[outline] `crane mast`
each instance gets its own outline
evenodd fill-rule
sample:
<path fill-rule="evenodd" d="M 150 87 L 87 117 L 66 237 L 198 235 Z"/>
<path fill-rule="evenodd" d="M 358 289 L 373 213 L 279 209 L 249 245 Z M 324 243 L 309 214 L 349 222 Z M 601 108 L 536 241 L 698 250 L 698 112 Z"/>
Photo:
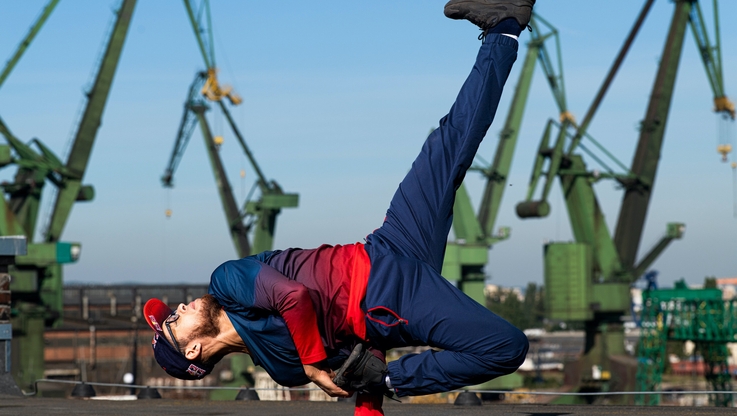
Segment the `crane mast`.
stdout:
<path fill-rule="evenodd" d="M 13 372 L 19 387 L 32 390 L 34 381 L 44 377 L 44 328 L 61 324 L 63 304 L 63 285 L 62 264 L 76 262 L 81 252 L 81 244 L 59 241 L 75 201 L 91 201 L 94 196 L 93 188 L 82 183 L 86 169 L 130 23 L 137 0 L 124 0 L 116 13 L 115 22 L 93 84 L 87 95 L 88 99 L 68 157 L 65 163 L 39 140 L 33 139 L 36 150 L 20 141 L 0 119 L 0 132 L 8 142 L 8 146 L 0 146 L 0 153 L 8 155 L 1 165 L 15 164 L 19 167 L 13 182 L 1 184 L 9 199 L 0 198 L 1 217 L 0 232 L 4 235 L 24 235 L 28 242 L 28 255 L 17 257 L 11 272 L 14 278 L 10 286 L 13 293 L 13 333 L 15 341 Z M 47 180 L 58 188 L 57 198 L 42 242 L 33 242 L 43 188 Z M 51 2 L 44 12 L 50 12 L 56 2 Z M 9 156 L 12 148 L 16 157 Z"/>

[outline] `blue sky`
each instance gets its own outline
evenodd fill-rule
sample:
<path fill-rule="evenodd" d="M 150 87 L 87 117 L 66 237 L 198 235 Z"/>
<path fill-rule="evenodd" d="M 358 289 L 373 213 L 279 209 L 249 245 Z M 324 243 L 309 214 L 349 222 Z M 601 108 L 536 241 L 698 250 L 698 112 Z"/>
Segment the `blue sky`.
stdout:
<path fill-rule="evenodd" d="M 442 15 L 443 1 L 314 2 L 285 0 L 275 5 L 268 2 L 212 0 L 212 9 L 221 82 L 232 84 L 245 101 L 233 114 L 263 171 L 287 191 L 300 193 L 300 208 L 284 210 L 277 223 L 276 249 L 356 242 L 380 225 L 395 187 L 406 172 L 427 133 L 447 111 L 472 64 L 478 46 L 477 29 L 467 22 L 450 21 Z M 205 283 L 218 263 L 235 257 L 199 130 L 195 133 L 176 174 L 174 190 L 162 189 L 159 179 L 168 160 L 188 86 L 203 65 L 181 1 L 139 0 L 84 182 L 96 187 L 96 200 L 75 206 L 62 239 L 83 242 L 82 259 L 64 270 L 67 281 L 90 282 Z M 712 96 L 692 36 L 688 33 L 640 253 L 656 243 L 670 221 L 687 223 L 685 238 L 672 244 L 654 265 L 664 286 L 681 277 L 697 285 L 707 274 L 719 277 L 737 276 L 737 227 L 734 171 L 715 153 L 722 129 L 733 144 L 737 130 L 732 123 L 722 127 L 712 110 Z M 0 92 L 0 115 L 16 136 L 25 141 L 37 137 L 62 156 L 68 146 L 96 62 L 117 1 L 62 0 Z M 533 159 L 546 120 L 557 112 L 539 68 L 535 77 L 498 223 L 512 227 L 512 238 L 493 247 L 487 272 L 495 284 L 520 286 L 542 280 L 542 242 L 573 240 L 558 186 L 551 193 L 552 214 L 546 219 L 519 220 L 513 209 L 524 198 Z M 569 108 L 581 120 L 643 3 L 639 0 L 610 1 L 540 1 L 536 11 L 560 30 Z M 630 165 L 673 8 L 671 1 L 658 0 L 589 131 L 625 164 Z M 0 60 L 7 60 L 47 1 L 29 0 L 6 4 L 0 16 Z M 221 117 L 212 119 L 215 133 L 226 136 L 221 153 L 239 203 L 255 177 Z M 726 91 L 734 99 L 737 94 L 737 2 L 722 1 L 720 7 Z M 478 154 L 491 161 L 529 37 L 523 34 L 518 64 L 509 79 L 497 118 Z M 602 181 L 595 186 L 611 230 L 619 213 L 621 194 L 611 182 Z M 472 172 L 466 181 L 477 203 L 484 183 Z M 6 180 L 15 171 L 6 167 L 0 174 Z M 248 172 L 244 183 L 238 175 L 242 167 Z M 163 213 L 168 206 L 174 211 L 170 220 Z M 701 2 L 708 12 L 711 2 Z"/>

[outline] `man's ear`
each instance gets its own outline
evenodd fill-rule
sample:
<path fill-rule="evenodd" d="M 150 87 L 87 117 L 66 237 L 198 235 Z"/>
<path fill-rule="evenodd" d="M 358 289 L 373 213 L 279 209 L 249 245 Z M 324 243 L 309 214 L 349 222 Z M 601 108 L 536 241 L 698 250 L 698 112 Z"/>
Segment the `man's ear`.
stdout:
<path fill-rule="evenodd" d="M 191 361 L 200 359 L 202 352 L 202 346 L 201 342 L 197 341 L 191 341 L 185 348 L 184 354 L 187 359 Z"/>

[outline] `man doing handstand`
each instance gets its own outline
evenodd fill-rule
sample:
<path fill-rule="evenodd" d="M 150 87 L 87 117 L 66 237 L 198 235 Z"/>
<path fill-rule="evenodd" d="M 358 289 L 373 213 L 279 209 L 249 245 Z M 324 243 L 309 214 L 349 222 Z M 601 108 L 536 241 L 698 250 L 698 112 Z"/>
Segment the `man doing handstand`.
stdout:
<path fill-rule="evenodd" d="M 461 292 L 440 275 L 456 192 L 493 120 L 504 85 L 517 55 L 518 37 L 530 20 L 534 0 L 452 0 L 445 5 L 446 17 L 469 20 L 481 28 L 483 41 L 474 66 L 450 110 L 427 139 L 410 170 L 393 197 L 382 226 L 366 237 L 366 243 L 270 251 L 223 263 L 212 273 L 208 295 L 172 310 L 158 299 L 150 299 L 144 307 L 144 316 L 155 332 L 153 345 L 156 361 L 172 376 L 184 379 L 199 379 L 207 375 L 224 355 L 236 352 L 246 353 L 278 383 L 285 386 L 303 385 L 312 381 L 331 396 L 344 397 L 358 390 L 357 410 L 368 403 L 380 414 L 381 394 L 419 395 L 443 392 L 481 383 L 513 372 L 524 362 L 529 343 L 523 333 Z M 385 352 L 392 348 L 421 345 L 434 347 L 418 354 L 408 354 L 385 365 Z"/>

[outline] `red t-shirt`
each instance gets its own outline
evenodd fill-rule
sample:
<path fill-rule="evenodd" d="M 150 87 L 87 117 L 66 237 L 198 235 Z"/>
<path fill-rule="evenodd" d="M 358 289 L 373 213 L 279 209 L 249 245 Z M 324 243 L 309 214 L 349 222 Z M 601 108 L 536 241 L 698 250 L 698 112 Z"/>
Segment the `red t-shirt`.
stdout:
<path fill-rule="evenodd" d="M 291 249 L 262 253 L 256 256 L 260 260 L 280 273 L 288 279 L 301 284 L 306 288 L 312 302 L 293 302 L 291 307 L 281 313 L 291 334 L 303 364 L 311 364 L 326 358 L 325 348 L 334 349 L 340 342 L 354 336 L 365 340 L 366 326 L 360 304 L 365 294 L 370 268 L 370 261 L 362 243 L 349 245 L 324 245 L 314 249 Z M 287 298 L 295 296 L 294 291 L 277 289 L 269 290 L 268 297 L 283 297 Z M 305 317 L 315 316 L 313 325 Z M 260 297 L 258 289 L 255 297 Z"/>

